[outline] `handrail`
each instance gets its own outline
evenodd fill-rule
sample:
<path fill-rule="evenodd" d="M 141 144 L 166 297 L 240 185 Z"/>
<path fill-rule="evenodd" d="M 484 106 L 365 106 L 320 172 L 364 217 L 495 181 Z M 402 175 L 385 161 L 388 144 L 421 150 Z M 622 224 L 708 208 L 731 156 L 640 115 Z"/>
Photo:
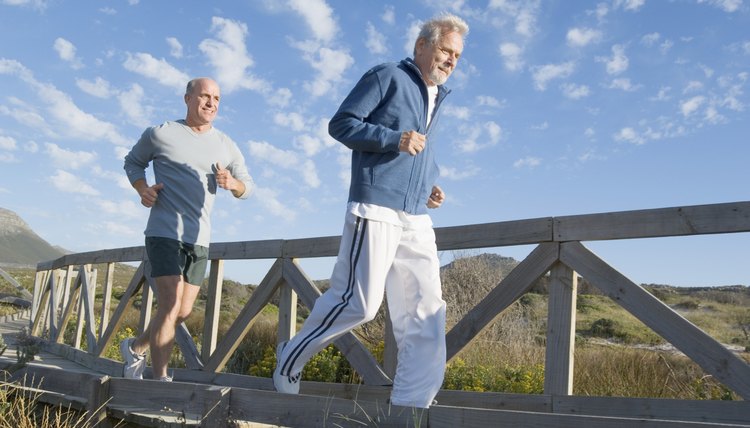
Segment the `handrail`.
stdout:
<path fill-rule="evenodd" d="M 550 321 L 557 328 L 548 330 L 547 355 L 555 355 L 545 361 L 545 393 L 571 395 L 577 277 L 581 275 L 674 345 L 704 369 L 746 400 L 750 400 L 750 365 L 735 356 L 716 341 L 587 250 L 580 242 L 593 241 L 750 232 L 750 201 L 540 218 L 435 228 L 438 250 L 498 247 L 533 244 L 538 246 L 446 335 L 449 359 L 469 343 L 506 308 L 531 288 L 539 277 L 550 273 Z M 199 370 L 219 372 L 260 313 L 278 289 L 283 290 L 279 314 L 279 339 L 289 338 L 295 331 L 295 312 L 297 297 L 309 308 L 320 293 L 297 263 L 296 259 L 336 256 L 341 236 L 211 243 L 209 254 L 211 265 L 202 354 L 198 355 L 189 333 L 184 329 L 178 330 L 178 340 L 188 367 Z M 140 290 L 144 300 L 140 329 L 144 328 L 149 319 L 151 299 L 149 269 L 142 246 L 71 254 L 38 264 L 32 306 L 32 334 L 50 333 L 49 337 L 62 344 L 65 326 L 73 308 L 86 309 L 79 317 L 79 326 L 72 347 L 79 347 L 83 315 L 87 326 L 100 325 L 98 334 L 87 327 L 88 352 L 100 357 L 119 326 L 124 309 Z M 218 341 L 218 303 L 221 299 L 224 260 L 276 259 L 272 267 L 225 335 Z M 393 373 L 393 363 L 385 368 L 379 366 L 353 333 L 338 339 L 336 343 L 367 384 L 386 384 Z M 120 262 L 142 262 L 114 312 L 110 314 L 113 264 Z M 92 313 L 96 273 L 90 265 L 107 263 L 101 315 Z M 386 361 L 394 361 L 395 351 L 386 341 Z"/>

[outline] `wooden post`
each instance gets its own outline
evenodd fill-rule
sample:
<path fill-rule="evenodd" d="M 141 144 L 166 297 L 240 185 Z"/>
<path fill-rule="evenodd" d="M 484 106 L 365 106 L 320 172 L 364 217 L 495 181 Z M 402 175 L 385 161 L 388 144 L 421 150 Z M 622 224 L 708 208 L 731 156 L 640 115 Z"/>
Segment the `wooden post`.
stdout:
<path fill-rule="evenodd" d="M 392 379 L 395 377 L 397 365 L 397 356 L 398 352 L 397 345 L 393 331 L 393 327 L 387 304 L 385 306 L 385 324 L 384 339 L 383 362 L 383 371 Z"/>
<path fill-rule="evenodd" d="M 279 288 L 279 314 L 277 340 L 278 343 L 291 339 L 296 333 L 297 303 L 297 295 L 292 288 L 286 281 L 282 281 Z"/>
<path fill-rule="evenodd" d="M 545 367 L 544 390 L 545 394 L 562 395 L 573 395 L 573 376 L 577 283 L 577 276 L 572 269 L 557 261 L 551 268 L 550 275 L 548 314 Z"/>
<path fill-rule="evenodd" d="M 114 273 L 115 263 L 110 261 L 107 266 L 105 281 L 103 285 L 103 301 L 101 311 L 101 320 L 99 334 L 99 340 L 102 337 L 104 332 L 107 328 L 109 321 L 109 314 L 111 303 L 111 298 L 114 279 Z"/>
<path fill-rule="evenodd" d="M 206 303 L 204 327 L 201 354 L 203 360 L 207 362 L 216 347 L 220 315 L 221 301 L 223 288 L 224 266 L 223 259 L 211 260 L 207 300 Z"/>

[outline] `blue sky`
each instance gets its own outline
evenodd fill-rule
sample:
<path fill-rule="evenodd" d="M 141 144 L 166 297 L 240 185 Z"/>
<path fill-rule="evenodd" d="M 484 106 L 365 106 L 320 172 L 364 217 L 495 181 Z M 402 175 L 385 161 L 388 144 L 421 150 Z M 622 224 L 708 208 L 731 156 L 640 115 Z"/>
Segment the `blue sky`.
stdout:
<path fill-rule="evenodd" d="M 362 73 L 375 64 L 409 57 L 420 21 L 446 10 L 462 16 L 471 27 L 462 58 L 448 85 L 452 89 L 435 143 L 447 202 L 432 214 L 436 227 L 553 216 L 728 202 L 748 200 L 750 45 L 750 3 L 742 0 L 470 1 L 453 0 L 375 1 L 371 0 L 131 1 L 0 0 L 0 20 L 6 36 L 0 52 L 0 206 L 16 212 L 47 241 L 76 252 L 141 245 L 147 213 L 125 178 L 121 159 L 147 126 L 184 117 L 183 88 L 189 77 L 213 76 L 222 86 L 222 102 L 216 126 L 238 142 L 258 187 L 249 201 L 237 201 L 224 192 L 215 204 L 213 242 L 328 236 L 341 233 L 348 184 L 349 152 L 326 134 L 327 121 Z M 729 235 L 589 243 L 585 244 L 635 282 L 689 286 L 750 284 L 747 269 L 749 233 Z M 259 282 L 271 261 L 228 263 L 225 275 L 244 282 Z M 311 278 L 328 278 L 332 259 L 302 262 Z M 521 260 L 531 247 L 488 249 Z M 445 253 L 440 257 L 447 264 L 455 254 Z"/>

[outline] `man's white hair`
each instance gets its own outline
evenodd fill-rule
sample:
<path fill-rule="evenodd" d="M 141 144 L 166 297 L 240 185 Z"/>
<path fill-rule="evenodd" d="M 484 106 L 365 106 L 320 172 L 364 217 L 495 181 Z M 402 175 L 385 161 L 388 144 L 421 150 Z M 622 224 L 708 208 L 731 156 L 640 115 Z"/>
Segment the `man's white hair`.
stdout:
<path fill-rule="evenodd" d="M 433 45 L 438 42 L 443 35 L 448 33 L 455 32 L 465 38 L 469 31 L 469 26 L 463 19 L 455 15 L 448 13 L 443 13 L 425 22 L 421 28 L 417 40 L 425 39 L 429 45 Z M 416 43 L 415 41 L 414 56 L 416 56 Z"/>

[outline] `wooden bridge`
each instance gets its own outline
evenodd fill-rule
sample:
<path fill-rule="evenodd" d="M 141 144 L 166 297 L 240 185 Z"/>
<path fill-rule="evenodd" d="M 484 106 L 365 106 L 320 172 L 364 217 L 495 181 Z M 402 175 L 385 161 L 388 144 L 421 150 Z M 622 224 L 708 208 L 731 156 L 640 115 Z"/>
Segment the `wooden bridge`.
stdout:
<path fill-rule="evenodd" d="M 311 308 L 320 292 L 297 263 L 298 259 L 336 256 L 340 236 L 304 239 L 212 243 L 210 250 L 210 275 L 203 332 L 189 332 L 183 324 L 176 337 L 188 368 L 174 370 L 174 383 L 121 379 L 121 363 L 102 357 L 121 325 L 125 308 L 141 293 L 140 330 L 149 322 L 153 297 L 143 246 L 73 254 L 38 265 L 29 318 L 7 320 L 0 325 L 12 346 L 21 347 L 27 338 L 17 332 L 26 326 L 43 349 L 35 361 L 14 374 L 14 381 L 26 376 L 25 388 L 38 390 L 42 401 L 67 404 L 88 411 L 99 427 L 121 420 L 147 426 L 296 426 L 549 427 L 750 427 L 750 365 L 587 249 L 583 242 L 589 241 L 750 232 L 750 202 L 729 203 L 532 219 L 440 228 L 435 229 L 440 251 L 535 244 L 536 248 L 446 334 L 449 361 L 505 310 L 529 290 L 538 278 L 550 274 L 544 392 L 538 395 L 441 391 L 434 406 L 425 411 L 388 406 L 390 377 L 395 372 L 395 349 L 387 330 L 385 360 L 382 367 L 353 333 L 334 342 L 364 381 L 363 385 L 302 382 L 301 395 L 291 396 L 274 393 L 271 379 L 225 373 L 223 369 L 262 310 L 278 291 L 280 299 L 278 341 L 294 335 L 297 301 Z M 577 280 L 580 275 L 699 365 L 703 370 L 740 396 L 742 401 L 712 401 L 574 396 L 572 389 Z M 224 260 L 275 259 L 274 263 L 224 336 L 217 337 Z M 112 307 L 113 278 L 117 262 L 141 262 L 116 307 Z M 63 335 L 75 311 L 79 314 L 72 341 Z M 202 348 L 199 352 L 191 334 L 202 335 Z M 0 361 L 6 367 L 13 362 L 6 352 Z M 106 264 L 106 271 L 100 274 L 92 265 Z"/>

